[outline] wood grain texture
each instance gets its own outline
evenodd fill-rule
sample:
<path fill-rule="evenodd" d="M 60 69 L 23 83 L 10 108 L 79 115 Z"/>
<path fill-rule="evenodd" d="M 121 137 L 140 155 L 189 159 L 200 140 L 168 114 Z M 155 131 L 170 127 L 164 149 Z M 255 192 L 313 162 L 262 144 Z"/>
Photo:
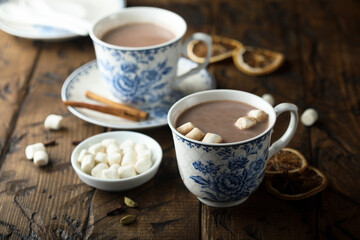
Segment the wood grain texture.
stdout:
<path fill-rule="evenodd" d="M 216 0 L 212 1 L 162 0 L 150 3 L 142 0 L 130 0 L 128 6 L 148 5 L 165 8 L 180 14 L 188 23 L 187 35 L 199 31 L 236 39 L 246 45 L 271 49 L 285 54 L 286 62 L 279 70 L 269 75 L 260 77 L 250 77 L 239 71 L 230 59 L 210 65 L 208 69 L 215 77 L 218 88 L 243 90 L 259 95 L 270 93 L 275 97 L 276 103 L 291 102 L 298 106 L 300 115 L 308 107 L 316 108 L 319 114 L 319 121 L 309 129 L 300 123 L 295 136 L 288 146 L 301 150 L 311 165 L 323 170 L 329 180 L 328 188 L 313 197 L 299 201 L 280 200 L 269 194 L 263 185 L 241 205 L 230 208 L 213 208 L 202 204 L 186 189 L 179 174 L 170 130 L 167 126 L 139 131 L 156 139 L 163 149 L 164 157 L 157 175 L 147 183 L 135 189 L 124 192 L 114 193 L 96 190 L 81 182 L 71 167 L 70 160 L 74 140 L 81 140 L 101 132 L 114 130 L 93 125 L 74 117 L 61 103 L 60 91 L 65 78 L 77 68 L 95 58 L 93 46 L 89 37 L 59 42 L 45 42 L 20 39 L 0 31 L 0 239 L 360 239 L 360 193 L 359 189 L 360 161 L 359 137 L 360 133 L 360 81 L 359 56 L 360 52 L 359 1 L 315 0 L 288 1 L 282 0 Z M 50 157 L 50 165 L 40 168 L 25 158 L 24 151 L 28 144 L 50 140 L 55 138 L 57 145 L 46 147 Z M 64 127 L 58 131 L 48 131 L 43 126 L 44 119 L 50 112 L 64 116 Z M 285 114 L 278 118 L 272 137 L 274 141 L 282 135 L 290 118 Z M 136 215 L 135 223 L 127 226 L 121 224 L 119 219 L 128 214 Z M 123 200 L 124 196 L 130 197 L 140 205 L 133 210 L 124 206 Z M 121 204 L 123 210 L 117 210 Z"/>

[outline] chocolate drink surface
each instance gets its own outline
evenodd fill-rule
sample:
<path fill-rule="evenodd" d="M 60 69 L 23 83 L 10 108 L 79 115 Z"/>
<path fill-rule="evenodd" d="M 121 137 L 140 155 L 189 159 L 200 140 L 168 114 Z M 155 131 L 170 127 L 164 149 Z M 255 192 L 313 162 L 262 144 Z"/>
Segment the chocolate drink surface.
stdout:
<path fill-rule="evenodd" d="M 156 45 L 164 43 L 171 40 L 171 39 L 175 38 L 175 34 L 168 30 L 160 26 L 150 23 L 131 23 L 133 24 L 128 24 L 120 26 L 110 30 L 103 35 L 102 40 L 110 44 L 125 47 L 144 47 Z"/>
<path fill-rule="evenodd" d="M 247 116 L 248 112 L 257 108 L 239 101 L 225 100 L 220 100 L 216 101 L 211 101 L 199 104 L 185 110 L 176 120 L 176 128 L 187 122 L 191 122 L 205 133 L 214 133 L 220 135 L 223 139 L 225 143 L 237 142 L 252 138 L 264 132 L 268 128 L 269 122 L 268 118 L 266 121 L 258 123 L 254 126 L 248 129 L 241 130 L 234 125 L 236 121 L 239 117 Z"/>

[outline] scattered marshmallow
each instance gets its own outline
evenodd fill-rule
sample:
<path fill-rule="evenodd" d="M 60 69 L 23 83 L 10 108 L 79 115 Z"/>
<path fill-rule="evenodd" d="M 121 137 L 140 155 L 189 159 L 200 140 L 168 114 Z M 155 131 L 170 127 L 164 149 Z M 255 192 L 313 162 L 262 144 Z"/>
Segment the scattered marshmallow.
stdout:
<path fill-rule="evenodd" d="M 261 122 L 266 120 L 268 118 L 268 114 L 261 110 L 257 109 L 252 109 L 254 110 L 249 111 L 248 116 L 256 119 L 257 122 Z"/>
<path fill-rule="evenodd" d="M 33 160 L 35 165 L 39 166 L 43 166 L 47 165 L 49 161 L 49 157 L 46 151 L 40 150 L 41 151 L 36 151 L 34 154 L 34 156 Z"/>
<path fill-rule="evenodd" d="M 240 129 L 248 129 L 254 126 L 257 122 L 255 118 L 249 117 L 241 117 L 235 122 L 235 126 Z"/>
<path fill-rule="evenodd" d="M 190 122 L 188 122 L 182 125 L 177 128 L 177 131 L 184 135 L 188 134 L 189 132 L 195 128 L 194 124 Z"/>
<path fill-rule="evenodd" d="M 53 114 L 51 114 L 47 116 L 44 122 L 44 127 L 47 129 L 55 130 L 59 130 L 61 127 L 61 122 L 63 119 L 63 117 L 59 115 Z"/>
<path fill-rule="evenodd" d="M 185 135 L 186 137 L 196 140 L 200 141 L 205 135 L 199 128 L 195 127 L 196 128 L 193 128 L 190 132 Z"/>
<path fill-rule="evenodd" d="M 301 116 L 301 122 L 306 126 L 311 126 L 316 122 L 318 118 L 318 114 L 316 110 L 312 108 L 308 108 L 310 109 L 306 109 Z"/>
<path fill-rule="evenodd" d="M 262 95 L 262 98 L 270 104 L 270 105 L 274 106 L 275 102 L 275 101 L 274 97 L 270 94 L 266 94 Z"/>
<path fill-rule="evenodd" d="M 212 133 L 207 133 L 203 139 L 202 142 L 207 143 L 221 143 L 223 141 L 222 137 L 216 134 Z"/>
<path fill-rule="evenodd" d="M 26 147 L 25 152 L 26 158 L 30 160 L 34 158 L 34 153 L 37 151 L 46 151 L 45 147 L 43 143 L 34 143 L 36 144 L 29 145 Z"/>
<path fill-rule="evenodd" d="M 121 166 L 118 168 L 118 172 L 120 179 L 132 177 L 137 175 L 134 167 L 129 165 L 127 166 Z"/>
<path fill-rule="evenodd" d="M 102 170 L 107 169 L 109 168 L 107 164 L 105 163 L 100 163 L 96 165 L 91 171 L 91 175 L 95 177 L 101 177 L 102 171 Z"/>
<path fill-rule="evenodd" d="M 93 144 L 87 149 L 82 149 L 77 160 L 82 171 L 95 177 L 106 179 L 121 179 L 135 176 L 148 170 L 152 165 L 152 151 L 143 143 L 137 143 L 130 139 L 124 141 L 120 143 L 115 139 L 104 139 L 99 143 Z"/>

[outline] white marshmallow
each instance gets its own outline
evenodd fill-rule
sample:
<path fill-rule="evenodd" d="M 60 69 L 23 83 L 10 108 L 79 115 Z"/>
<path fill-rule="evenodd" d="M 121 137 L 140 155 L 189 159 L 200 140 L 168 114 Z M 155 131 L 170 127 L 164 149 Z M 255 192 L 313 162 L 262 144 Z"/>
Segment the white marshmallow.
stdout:
<path fill-rule="evenodd" d="M 85 156 L 90 154 L 86 149 L 82 149 L 80 153 L 78 158 L 78 162 L 81 162 L 82 160 Z"/>
<path fill-rule="evenodd" d="M 107 154 L 102 152 L 97 152 L 95 156 L 95 161 L 98 163 L 105 163 L 106 165 L 107 161 Z"/>
<path fill-rule="evenodd" d="M 88 148 L 88 150 L 90 153 L 95 155 L 98 152 L 105 152 L 105 148 L 102 144 L 101 146 L 101 143 L 97 143 L 93 145 Z"/>
<path fill-rule="evenodd" d="M 222 137 L 216 134 L 212 133 L 207 133 L 203 139 L 202 142 L 207 143 L 221 143 L 223 141 Z"/>
<path fill-rule="evenodd" d="M 101 141 L 101 145 L 102 145 L 107 148 L 110 144 L 114 144 L 118 146 L 119 146 L 119 142 L 115 139 L 105 139 Z"/>
<path fill-rule="evenodd" d="M 133 166 L 135 164 L 136 160 L 136 153 L 134 152 L 129 152 L 125 154 L 124 155 L 121 162 L 121 166 L 125 166 L 129 165 Z"/>
<path fill-rule="evenodd" d="M 270 94 L 266 94 L 262 95 L 262 98 L 270 104 L 270 105 L 274 106 L 275 102 L 275 101 L 274 97 Z"/>
<path fill-rule="evenodd" d="M 106 179 L 118 179 L 119 177 L 119 175 L 116 169 L 114 168 L 110 168 L 102 170 L 101 174 L 101 178 Z"/>
<path fill-rule="evenodd" d="M 121 179 L 126 178 L 132 177 L 137 175 L 135 170 L 133 166 L 129 165 L 127 166 L 122 166 L 118 168 L 118 172 L 119 176 Z"/>
<path fill-rule="evenodd" d="M 128 147 L 134 148 L 135 144 L 135 142 L 133 140 L 129 139 L 126 140 L 120 144 L 120 149 L 124 149 Z"/>
<path fill-rule="evenodd" d="M 205 135 L 199 128 L 195 127 L 196 128 L 193 128 L 190 132 L 185 135 L 187 137 L 195 140 L 199 140 L 200 141 Z"/>
<path fill-rule="evenodd" d="M 189 132 L 195 128 L 194 124 L 190 122 L 188 122 L 182 125 L 177 128 L 177 131 L 184 135 L 188 134 Z"/>
<path fill-rule="evenodd" d="M 47 165 L 49 161 L 49 157 L 46 151 L 40 150 L 39 151 L 35 151 L 34 156 L 34 164 L 38 166 L 43 166 Z"/>
<path fill-rule="evenodd" d="M 118 152 L 115 152 L 113 153 L 109 155 L 108 154 L 107 160 L 110 166 L 111 165 L 116 164 L 120 164 L 122 159 L 122 154 Z"/>
<path fill-rule="evenodd" d="M 147 149 L 147 146 L 143 143 L 136 143 L 134 148 L 136 152 L 137 153 L 143 149 Z"/>
<path fill-rule="evenodd" d="M 306 126 L 310 126 L 314 124 L 317 120 L 318 118 L 318 114 L 316 110 L 312 108 L 308 108 L 310 109 L 306 109 L 301 116 L 301 122 Z"/>
<path fill-rule="evenodd" d="M 120 153 L 121 151 L 119 147 L 115 144 L 111 143 L 106 149 L 106 153 L 109 155 L 115 152 L 116 152 Z"/>
<path fill-rule="evenodd" d="M 141 173 L 145 172 L 146 171 L 152 166 L 152 162 L 150 158 L 142 157 L 137 160 L 135 164 L 135 168 L 136 172 L 140 174 Z"/>
<path fill-rule="evenodd" d="M 239 128 L 240 129 L 246 129 L 250 128 L 256 124 L 256 119 L 255 119 L 251 117 L 241 117 L 235 122 L 235 126 Z"/>
<path fill-rule="evenodd" d="M 60 129 L 61 125 L 61 121 L 63 120 L 63 117 L 59 115 L 53 114 L 51 114 L 47 116 L 44 122 L 44 127 L 47 129 L 57 130 Z"/>
<path fill-rule="evenodd" d="M 92 155 L 85 155 L 81 162 L 81 170 L 86 173 L 89 174 L 90 174 L 92 169 L 94 168 L 95 164 L 94 156 Z"/>
<path fill-rule="evenodd" d="M 268 114 L 263 111 L 258 109 L 254 109 L 254 110 L 249 111 L 248 116 L 256 119 L 257 122 L 261 122 L 266 120 L 268 118 Z"/>
<path fill-rule="evenodd" d="M 43 143 L 34 143 L 36 144 L 29 145 L 26 147 L 25 152 L 26 158 L 30 160 L 34 158 L 34 153 L 37 151 L 46 151 L 46 149 Z"/>
<path fill-rule="evenodd" d="M 137 158 L 146 157 L 146 158 L 150 158 L 151 160 L 152 156 L 152 153 L 150 149 L 142 149 L 141 151 L 137 152 Z"/>
<path fill-rule="evenodd" d="M 122 151 L 124 155 L 128 153 L 133 154 L 135 154 L 135 152 L 134 148 L 130 147 L 125 147 L 127 148 L 123 148 Z"/>
<path fill-rule="evenodd" d="M 112 165 L 109 167 L 114 169 L 117 170 L 120 166 L 120 165 L 116 163 Z"/>
<path fill-rule="evenodd" d="M 107 169 L 109 168 L 107 164 L 103 163 L 100 163 L 96 165 L 91 171 L 91 175 L 95 177 L 101 177 L 101 174 L 102 170 Z"/>

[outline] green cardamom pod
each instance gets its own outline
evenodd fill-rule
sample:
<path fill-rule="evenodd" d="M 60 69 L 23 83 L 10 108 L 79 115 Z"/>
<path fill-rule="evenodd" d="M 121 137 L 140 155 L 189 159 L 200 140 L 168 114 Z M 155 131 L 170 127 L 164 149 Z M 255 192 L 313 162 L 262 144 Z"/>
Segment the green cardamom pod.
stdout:
<path fill-rule="evenodd" d="M 124 197 L 124 201 L 125 203 L 128 207 L 132 207 L 133 208 L 138 206 L 136 202 L 131 199 L 127 197 Z"/>
<path fill-rule="evenodd" d="M 136 216 L 134 215 L 128 215 L 124 217 L 120 220 L 120 222 L 121 224 L 126 225 L 130 224 L 135 220 Z"/>

